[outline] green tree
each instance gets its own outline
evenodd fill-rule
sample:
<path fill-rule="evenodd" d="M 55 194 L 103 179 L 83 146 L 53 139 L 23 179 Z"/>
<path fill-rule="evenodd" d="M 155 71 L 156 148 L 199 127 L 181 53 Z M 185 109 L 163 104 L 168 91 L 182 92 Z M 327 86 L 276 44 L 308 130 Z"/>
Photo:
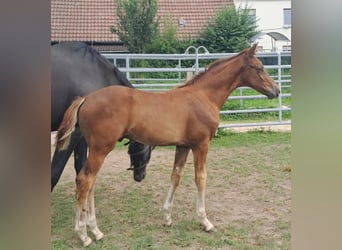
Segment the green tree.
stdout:
<path fill-rule="evenodd" d="M 130 52 L 137 53 L 144 53 L 147 47 L 158 33 L 159 18 L 155 18 L 157 10 L 157 0 L 117 0 L 117 9 L 116 13 L 119 19 L 117 24 L 111 27 L 111 31 L 117 34 L 122 42 L 127 46 Z"/>
<path fill-rule="evenodd" d="M 193 41 L 189 39 L 187 40 L 179 40 L 177 37 L 177 27 L 175 23 L 173 22 L 171 18 L 165 18 L 163 22 L 163 29 L 162 31 L 157 33 L 155 37 L 152 39 L 151 43 L 147 48 L 147 53 L 163 53 L 167 54 L 178 53 L 183 53 L 188 46 L 192 45 Z"/>
<path fill-rule="evenodd" d="M 208 48 L 209 51 L 213 53 L 216 52 L 238 52 L 245 48 L 249 46 L 249 39 L 258 33 L 256 30 L 257 27 L 255 18 L 249 15 L 249 12 L 247 8 L 241 9 L 240 8 L 236 10 L 234 7 L 228 7 L 218 11 L 213 19 L 214 20 L 209 21 L 204 29 L 200 34 L 200 38 L 198 40 L 199 45 L 202 45 Z"/>
<path fill-rule="evenodd" d="M 172 23 L 171 19 L 165 19 L 163 23 L 164 28 L 162 32 L 158 32 L 153 38 L 151 42 L 147 48 L 147 52 L 150 53 L 176 53 L 174 44 L 175 45 L 177 41 L 176 38 L 176 34 L 177 30 L 176 26 Z"/>

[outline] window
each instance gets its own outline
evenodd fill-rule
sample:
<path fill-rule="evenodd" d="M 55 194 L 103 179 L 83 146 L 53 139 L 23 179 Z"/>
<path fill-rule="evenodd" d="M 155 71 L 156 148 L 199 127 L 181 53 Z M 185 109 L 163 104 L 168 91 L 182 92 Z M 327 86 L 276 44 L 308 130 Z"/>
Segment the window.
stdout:
<path fill-rule="evenodd" d="M 283 45 L 282 47 L 282 51 L 287 52 L 291 52 L 291 45 Z"/>
<path fill-rule="evenodd" d="M 257 52 L 264 52 L 263 46 L 258 45 L 256 49 Z"/>
<path fill-rule="evenodd" d="M 283 10 L 284 22 L 284 26 L 291 26 L 291 9 L 289 8 L 284 8 Z"/>
<path fill-rule="evenodd" d="M 249 9 L 247 10 L 248 14 L 248 16 L 252 19 L 250 20 L 256 21 L 256 9 Z"/>

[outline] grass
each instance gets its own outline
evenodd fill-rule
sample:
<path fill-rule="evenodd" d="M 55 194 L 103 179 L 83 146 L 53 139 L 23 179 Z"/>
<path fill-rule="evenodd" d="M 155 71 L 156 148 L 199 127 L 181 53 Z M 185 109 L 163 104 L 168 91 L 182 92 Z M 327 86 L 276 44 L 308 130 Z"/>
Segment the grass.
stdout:
<path fill-rule="evenodd" d="M 205 232 L 198 220 L 195 211 L 195 200 L 196 190 L 193 179 L 194 175 L 191 155 L 184 171 L 184 176 L 176 193 L 173 211 L 173 225 L 169 227 L 163 225 L 163 215 L 162 206 L 169 183 L 170 168 L 164 167 L 160 165 L 172 165 L 173 149 L 169 148 L 158 148 L 153 152 L 147 176 L 143 182 L 137 183 L 133 182 L 132 177 L 124 171 L 105 181 L 105 177 L 109 174 L 109 168 L 104 169 L 97 182 L 95 193 L 98 223 L 105 236 L 102 240 L 91 244 L 87 249 L 236 249 L 240 250 L 255 249 L 290 249 L 290 189 L 284 188 L 290 185 L 290 174 L 287 170 L 290 165 L 290 148 L 291 133 L 286 133 L 263 131 L 254 131 L 243 133 L 238 133 L 219 130 L 216 137 L 211 142 L 207 163 L 208 169 L 206 204 L 208 216 L 216 227 L 216 232 L 210 233 Z M 62 186 L 57 186 L 51 196 L 52 240 L 51 238 L 52 249 L 82 249 L 79 239 L 73 230 L 75 201 L 73 177 Z M 125 155 L 127 148 L 121 145 L 118 151 Z"/>
<path fill-rule="evenodd" d="M 211 147 L 223 147 L 227 148 L 234 147 L 250 146 L 263 144 L 267 145 L 272 144 L 290 144 L 291 137 L 291 133 L 287 132 L 280 133 L 262 129 L 254 130 L 242 133 L 233 132 L 228 130 L 222 129 L 218 129 L 216 136 L 212 140 L 210 144 Z"/>
<path fill-rule="evenodd" d="M 261 99 L 254 99 L 236 100 L 232 100 L 226 101 L 221 110 L 242 110 L 255 109 L 278 108 L 278 98 L 270 100 L 266 98 Z M 246 122 L 269 121 L 276 121 L 280 118 L 278 112 L 251 112 L 249 113 L 225 114 L 220 115 L 222 122 Z M 259 95 L 259 93 L 252 89 L 243 89 L 241 94 L 244 96 Z M 291 111 L 282 111 L 282 119 L 287 120 L 291 120 Z M 291 98 L 282 97 L 282 106 L 291 106 Z M 282 91 L 283 94 L 292 92 L 289 84 L 288 87 L 283 88 Z M 235 90 L 230 96 L 240 96 L 240 90 Z"/>

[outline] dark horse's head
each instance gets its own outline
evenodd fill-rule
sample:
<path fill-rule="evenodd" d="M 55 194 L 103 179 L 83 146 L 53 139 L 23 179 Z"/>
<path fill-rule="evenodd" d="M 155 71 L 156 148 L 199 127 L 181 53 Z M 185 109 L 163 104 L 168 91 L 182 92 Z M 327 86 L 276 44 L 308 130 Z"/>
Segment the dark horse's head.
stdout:
<path fill-rule="evenodd" d="M 142 181 L 145 177 L 146 167 L 150 159 L 153 146 L 141 144 L 141 143 L 134 141 L 133 141 L 129 143 L 128 152 L 130 156 L 131 163 L 131 167 L 126 170 L 133 170 L 133 174 L 134 180 L 138 182 Z"/>

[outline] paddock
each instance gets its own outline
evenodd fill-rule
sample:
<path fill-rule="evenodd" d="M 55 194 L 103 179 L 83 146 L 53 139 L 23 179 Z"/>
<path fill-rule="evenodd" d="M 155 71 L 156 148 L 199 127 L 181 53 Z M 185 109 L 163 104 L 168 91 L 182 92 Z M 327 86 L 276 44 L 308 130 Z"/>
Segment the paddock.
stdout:
<path fill-rule="evenodd" d="M 174 203 L 174 225 L 168 228 L 163 225 L 163 215 L 162 206 L 168 186 L 174 155 L 174 148 L 157 147 L 153 153 L 147 171 L 147 177 L 140 184 L 133 181 L 130 174 L 125 170 L 129 163 L 126 147 L 120 147 L 111 152 L 106 159 L 103 167 L 99 174 L 95 193 L 97 208 L 98 220 L 106 236 L 102 240 L 91 245 L 89 249 L 218 249 L 244 249 L 249 248 L 290 249 L 291 186 L 290 165 L 290 153 L 291 149 L 289 132 L 270 134 L 266 131 L 256 134 L 258 141 L 262 138 L 266 141 L 248 146 L 251 141 L 247 137 L 242 145 L 234 146 L 210 146 L 207 165 L 208 178 L 206 203 L 208 215 L 217 228 L 216 232 L 210 233 L 204 232 L 195 215 L 195 198 L 196 188 L 194 184 L 194 176 L 192 155 L 189 155 L 184 171 L 184 175 L 178 190 Z M 79 239 L 70 225 L 74 223 L 74 211 L 75 191 L 73 165 L 73 161 L 69 160 L 58 185 L 52 195 L 52 227 L 51 232 L 52 249 L 66 249 L 79 245 Z M 238 141 L 235 137 L 248 136 L 248 133 L 233 133 L 234 138 L 226 137 L 221 140 L 228 141 Z M 271 143 L 267 141 L 276 135 L 283 136 Z"/>

